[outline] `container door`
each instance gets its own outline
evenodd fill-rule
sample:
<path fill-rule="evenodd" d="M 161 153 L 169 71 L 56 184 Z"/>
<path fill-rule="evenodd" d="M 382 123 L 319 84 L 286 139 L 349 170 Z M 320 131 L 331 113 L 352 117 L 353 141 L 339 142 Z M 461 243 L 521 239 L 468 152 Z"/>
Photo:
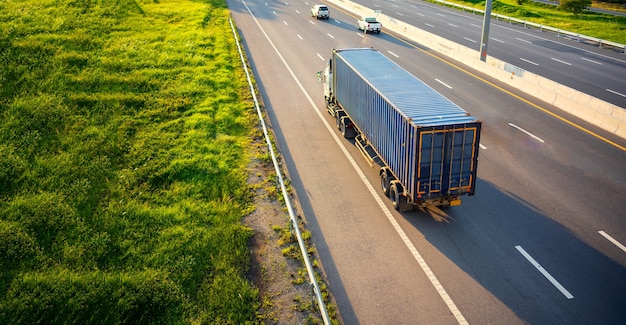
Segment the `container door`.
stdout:
<path fill-rule="evenodd" d="M 452 195 L 458 195 L 472 192 L 474 182 L 475 154 L 476 128 L 457 127 L 448 129 L 438 129 L 420 132 L 418 168 L 418 198 L 427 199 L 445 197 Z"/>

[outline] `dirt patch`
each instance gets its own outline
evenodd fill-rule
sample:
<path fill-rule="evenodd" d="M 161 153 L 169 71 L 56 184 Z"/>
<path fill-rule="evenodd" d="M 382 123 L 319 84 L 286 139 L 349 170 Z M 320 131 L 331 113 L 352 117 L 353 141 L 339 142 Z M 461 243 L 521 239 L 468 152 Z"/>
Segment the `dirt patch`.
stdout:
<path fill-rule="evenodd" d="M 281 194 L 277 184 L 275 170 L 269 156 L 265 140 L 261 138 L 254 145 L 257 157 L 249 167 L 249 183 L 253 189 L 254 204 L 256 208 L 254 212 L 244 218 L 244 223 L 254 230 L 254 235 L 250 242 L 251 256 L 251 268 L 249 277 L 258 289 L 262 305 L 258 316 L 267 324 L 323 324 L 321 317 L 302 262 L 292 257 L 300 254 L 294 239 L 289 237 L 289 216 L 284 204 L 277 198 Z"/>

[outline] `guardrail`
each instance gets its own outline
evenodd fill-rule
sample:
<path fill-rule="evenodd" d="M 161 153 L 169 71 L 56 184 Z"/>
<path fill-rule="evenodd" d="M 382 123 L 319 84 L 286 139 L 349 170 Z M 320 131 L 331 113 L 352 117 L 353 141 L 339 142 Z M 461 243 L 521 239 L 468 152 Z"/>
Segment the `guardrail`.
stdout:
<path fill-rule="evenodd" d="M 309 278 L 311 286 L 315 294 L 317 302 L 324 324 L 329 325 L 330 320 L 322 295 L 319 284 L 316 279 L 314 271 L 296 218 L 280 169 L 268 132 L 256 95 L 241 47 L 239 39 L 233 24 L 232 19 L 228 18 L 235 39 L 238 50 L 253 99 L 254 105 L 258 115 L 268 147 L 277 176 L 281 191 L 283 197 L 290 217 L 290 222 L 291 228 L 295 233 L 306 268 Z"/>
<path fill-rule="evenodd" d="M 495 13 L 492 13 L 491 16 L 498 20 L 506 21 L 510 23 L 515 23 L 523 25 L 525 27 L 531 27 L 536 28 L 542 31 L 547 31 L 552 32 L 558 35 L 565 35 L 574 39 L 580 42 L 592 42 L 599 45 L 597 47 L 608 47 L 621 49 L 623 54 L 626 54 L 626 45 L 597 38 L 552 27 L 523 20 Z M 431 0 L 435 3 L 460 9 L 464 11 L 468 11 L 474 14 L 479 13 L 484 15 L 485 11 L 483 10 L 442 0 Z"/>

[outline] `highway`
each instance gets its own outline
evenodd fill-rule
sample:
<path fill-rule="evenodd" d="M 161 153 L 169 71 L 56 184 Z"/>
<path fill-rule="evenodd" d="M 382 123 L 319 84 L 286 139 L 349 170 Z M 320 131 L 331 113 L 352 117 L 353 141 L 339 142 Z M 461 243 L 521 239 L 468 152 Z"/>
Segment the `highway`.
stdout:
<path fill-rule="evenodd" d="M 626 200 L 626 141 L 513 90 L 500 87 L 488 77 L 386 33 L 366 35 L 356 30 L 356 17 L 331 6 L 331 20 L 319 21 L 310 17 L 309 8 L 314 4 L 303 1 L 256 1 L 228 0 L 228 5 L 246 48 L 283 162 L 297 198 L 297 208 L 305 220 L 344 324 L 556 324 L 623 324 L 626 320 Z M 483 122 L 476 196 L 463 198 L 463 205 L 446 210 L 446 221 L 437 221 L 424 211 L 396 212 L 379 187 L 378 170 L 369 166 L 353 143 L 342 138 L 325 108 L 321 84 L 317 81 L 316 72 L 324 68 L 332 48 L 374 47 Z"/>
<path fill-rule="evenodd" d="M 497 20 L 492 17 L 487 54 L 530 72 L 540 75 L 626 109 L 626 82 L 623 77 L 626 72 L 626 56 L 622 53 L 580 42 L 565 35 L 557 35 Z M 358 2 L 367 7 L 379 10 L 385 14 L 472 49 L 479 51 L 481 38 L 483 17 L 481 16 L 417 0 L 398 1 L 364 0 Z"/>

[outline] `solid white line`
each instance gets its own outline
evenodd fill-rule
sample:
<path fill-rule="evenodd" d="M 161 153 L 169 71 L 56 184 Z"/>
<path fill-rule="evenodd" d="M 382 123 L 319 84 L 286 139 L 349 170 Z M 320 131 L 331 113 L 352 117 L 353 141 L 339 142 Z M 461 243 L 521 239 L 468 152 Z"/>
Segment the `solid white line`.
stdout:
<path fill-rule="evenodd" d="M 585 58 L 586 57 L 581 57 L 581 59 L 586 61 L 600 65 L 604 64 L 603 63 L 589 59 Z"/>
<path fill-rule="evenodd" d="M 537 262 L 520 246 L 514 246 L 532 265 L 536 267 L 538 271 L 542 273 L 567 299 L 572 299 L 575 297 L 567 290 L 553 277 Z"/>
<path fill-rule="evenodd" d="M 317 56 L 323 61 L 325 61 L 324 57 L 318 53 L 317 52 Z"/>
<path fill-rule="evenodd" d="M 524 39 L 518 38 L 516 38 L 517 40 L 531 44 L 532 44 L 532 42 Z"/>
<path fill-rule="evenodd" d="M 485 145 L 479 144 L 480 148 L 484 150 L 488 149 L 486 148 L 488 147 L 483 146 Z"/>
<path fill-rule="evenodd" d="M 562 63 L 568 65 L 572 65 L 572 64 L 565 61 L 560 60 L 555 58 L 550 58 L 553 60 L 557 62 Z"/>
<path fill-rule="evenodd" d="M 540 65 L 539 64 L 523 58 L 520 58 L 520 60 L 521 60 L 534 65 L 536 66 Z"/>
<path fill-rule="evenodd" d="M 626 252 L 626 246 L 625 246 L 602 230 L 597 232 L 604 237 L 619 248 L 623 251 Z"/>
<path fill-rule="evenodd" d="M 405 244 L 443 300 L 452 314 L 456 319 L 458 323 L 464 325 L 468 323 L 430 268 L 400 226 L 387 207 L 378 193 L 348 151 L 335 131 L 336 127 L 330 125 L 317 107 L 317 105 L 308 93 L 300 81 L 275 45 L 250 10 L 244 0 L 242 0 L 247 10 L 261 31 L 300 89 L 317 115 L 324 125 L 356 172 L 371 194 L 385 215 Z"/>
<path fill-rule="evenodd" d="M 522 132 L 539 141 L 543 143 L 545 142 L 544 140 L 527 131 L 520 127 L 514 124 L 510 123 L 508 123 L 508 125 Z"/>
<path fill-rule="evenodd" d="M 397 58 L 398 58 L 400 57 L 396 54 L 390 51 L 387 51 L 388 53 L 396 57 Z"/>
<path fill-rule="evenodd" d="M 435 79 L 435 80 L 446 87 L 450 89 L 452 89 L 452 87 L 450 86 L 438 79 Z"/>
<path fill-rule="evenodd" d="M 478 42 L 474 40 L 466 37 L 464 37 L 465 40 L 475 43 L 476 43 Z"/>
<path fill-rule="evenodd" d="M 616 94 L 623 97 L 626 97 L 626 94 L 624 94 L 614 91 L 610 89 L 606 89 L 606 91 Z"/>
<path fill-rule="evenodd" d="M 331 38 L 334 39 L 334 36 L 329 33 L 326 34 Z"/>

